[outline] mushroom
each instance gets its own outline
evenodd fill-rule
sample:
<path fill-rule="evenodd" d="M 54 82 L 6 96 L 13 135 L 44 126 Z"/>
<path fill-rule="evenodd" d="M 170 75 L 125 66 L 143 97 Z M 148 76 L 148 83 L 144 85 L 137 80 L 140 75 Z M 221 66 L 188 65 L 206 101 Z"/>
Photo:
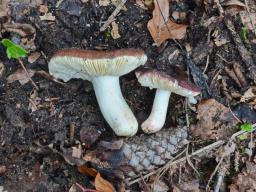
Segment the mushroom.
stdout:
<path fill-rule="evenodd" d="M 143 69 L 135 72 L 137 78 L 139 82 L 142 86 L 149 87 L 150 89 L 157 88 L 156 92 L 153 105 L 152 110 L 149 117 L 141 124 L 142 130 L 146 133 L 154 133 L 160 130 L 163 126 L 165 122 L 166 118 L 167 110 L 170 96 L 172 92 L 177 94 L 188 98 L 190 103 L 196 103 L 195 96 L 201 93 L 199 88 L 193 84 L 189 83 L 183 79 L 173 77 L 165 73 L 155 70 L 147 69 Z"/>
<path fill-rule="evenodd" d="M 49 63 L 49 73 L 55 77 L 55 78 L 63 80 L 65 82 L 73 78 L 87 80 L 92 82 L 98 103 L 101 111 L 106 121 L 118 136 L 131 136 L 135 135 L 138 129 L 138 123 L 134 115 L 122 95 L 119 82 L 119 77 L 128 73 L 141 65 L 145 64 L 147 60 L 147 57 L 143 51 L 134 49 L 125 49 L 110 51 L 98 51 L 75 49 L 65 49 L 57 52 L 51 59 Z"/>

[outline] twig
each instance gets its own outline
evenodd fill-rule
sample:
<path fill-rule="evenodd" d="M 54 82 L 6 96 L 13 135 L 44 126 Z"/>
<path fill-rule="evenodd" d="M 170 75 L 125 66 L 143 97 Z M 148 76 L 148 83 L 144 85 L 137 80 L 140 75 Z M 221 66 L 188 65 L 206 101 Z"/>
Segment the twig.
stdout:
<path fill-rule="evenodd" d="M 190 158 L 194 156 L 202 153 L 205 152 L 209 151 L 218 147 L 224 144 L 226 142 L 222 140 L 218 140 L 220 141 L 217 141 L 198 150 L 187 156 Z M 163 168 L 167 166 L 169 167 L 176 164 L 186 160 L 188 158 L 186 157 L 182 157 L 182 158 L 175 160 L 176 161 L 171 160 L 165 165 L 154 171 L 150 172 L 151 173 L 144 175 L 146 176 L 143 176 L 144 179 L 149 177 L 157 173 L 162 170 L 163 170 Z M 134 180 L 129 182 L 128 184 L 129 186 L 142 180 L 140 179 L 142 178 L 138 178 Z M 177 159 L 177 156 L 176 157 Z"/>
<path fill-rule="evenodd" d="M 214 2 L 216 5 L 220 14 L 220 16 L 223 16 L 224 12 L 224 11 L 219 1 L 220 0 L 214 0 Z"/>
<path fill-rule="evenodd" d="M 100 29 L 101 32 L 105 30 L 106 30 L 106 29 L 114 20 L 114 19 L 121 10 L 126 2 L 128 0 L 122 0 L 120 3 L 113 12 L 108 19 Z"/>
<path fill-rule="evenodd" d="M 216 167 L 215 168 L 215 169 L 211 175 L 210 179 L 209 179 L 206 187 L 206 191 L 210 191 L 210 184 L 214 176 L 218 170 L 226 155 L 225 151 L 224 151 Z M 243 130 L 239 131 L 233 134 L 230 138 L 227 144 L 225 145 L 227 146 L 231 144 L 236 137 L 242 134 L 246 133 L 246 131 L 241 131 Z M 255 126 L 256 128 L 256 124 L 253 125 L 254 129 L 250 132 L 252 132 L 256 130 Z"/>
<path fill-rule="evenodd" d="M 249 11 L 248 1 L 246 0 L 244 0 L 247 12 L 249 18 L 253 29 L 254 34 L 256 37 L 256 30 L 254 25 L 253 20 L 251 16 L 250 9 Z"/>
<path fill-rule="evenodd" d="M 206 65 L 203 71 L 204 75 L 208 67 L 209 63 L 209 59 L 210 55 L 207 55 Z"/>
<path fill-rule="evenodd" d="M 27 76 L 36 90 L 39 90 L 38 86 L 37 86 L 30 76 L 27 70 L 24 65 L 23 61 L 19 58 L 17 59 L 20 64 L 25 72 Z"/>
<path fill-rule="evenodd" d="M 233 22 L 230 17 L 231 16 L 226 16 L 224 20 L 224 22 L 230 33 L 235 44 L 240 55 L 242 60 L 245 64 L 249 73 L 248 75 L 255 83 L 256 81 L 256 66 L 253 59 L 251 55 L 252 54 L 248 52 L 243 43 L 239 35 L 236 33 L 235 28 Z"/>
<path fill-rule="evenodd" d="M 190 166 L 196 173 L 198 176 L 199 177 L 200 177 L 200 173 L 199 172 L 195 167 L 191 161 L 189 155 L 189 144 L 187 145 L 186 154 L 186 158 L 187 162 Z"/>

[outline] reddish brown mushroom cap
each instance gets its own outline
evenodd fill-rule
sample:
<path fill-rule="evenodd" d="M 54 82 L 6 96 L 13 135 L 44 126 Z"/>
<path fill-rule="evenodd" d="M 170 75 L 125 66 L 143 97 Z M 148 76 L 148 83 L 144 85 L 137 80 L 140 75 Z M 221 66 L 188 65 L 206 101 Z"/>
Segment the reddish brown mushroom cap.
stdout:
<path fill-rule="evenodd" d="M 147 69 L 143 69 L 135 72 L 138 80 L 142 86 L 148 87 L 152 89 L 153 88 L 165 90 L 175 93 L 179 95 L 187 97 L 199 95 L 201 91 L 197 86 L 193 84 L 188 82 L 184 79 L 179 78 L 175 78 L 163 72 L 157 70 Z"/>
<path fill-rule="evenodd" d="M 99 51 L 76 49 L 64 49 L 55 53 L 51 60 L 49 64 L 49 72 L 55 77 L 62 80 L 67 81 L 73 78 L 79 78 L 89 80 L 93 77 L 102 76 L 121 76 L 128 73 L 136 68 L 141 65 L 144 65 L 147 59 L 147 57 L 142 50 L 132 49 L 126 49 L 106 51 Z"/>

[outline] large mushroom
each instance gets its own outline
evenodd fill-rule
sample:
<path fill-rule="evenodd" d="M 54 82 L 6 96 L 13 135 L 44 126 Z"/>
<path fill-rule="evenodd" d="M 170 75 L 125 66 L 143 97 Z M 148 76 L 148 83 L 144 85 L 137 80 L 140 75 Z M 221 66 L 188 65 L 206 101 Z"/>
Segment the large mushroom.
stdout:
<path fill-rule="evenodd" d="M 57 52 L 51 59 L 49 63 L 49 71 L 55 78 L 63 80 L 65 82 L 73 78 L 87 80 L 92 82 L 98 103 L 101 111 L 106 121 L 118 136 L 133 136 L 138 131 L 138 123 L 134 115 L 122 95 L 119 82 L 119 77 L 130 72 L 139 66 L 144 65 L 147 60 L 147 57 L 143 51 L 134 49 L 125 49 L 110 51 L 98 51 L 75 49 L 65 49 Z"/>
<path fill-rule="evenodd" d="M 201 93 L 199 88 L 193 84 L 187 82 L 185 79 L 175 78 L 165 73 L 155 70 L 147 69 L 143 69 L 135 72 L 139 82 L 143 86 L 151 88 L 149 89 L 157 88 L 156 92 L 153 105 L 152 110 L 149 117 L 143 122 L 141 126 L 143 131 L 147 133 L 154 133 L 160 130 L 163 126 L 165 122 L 166 118 L 167 110 L 170 96 L 172 92 L 182 96 L 187 97 L 190 103 L 196 103 L 195 96 Z"/>

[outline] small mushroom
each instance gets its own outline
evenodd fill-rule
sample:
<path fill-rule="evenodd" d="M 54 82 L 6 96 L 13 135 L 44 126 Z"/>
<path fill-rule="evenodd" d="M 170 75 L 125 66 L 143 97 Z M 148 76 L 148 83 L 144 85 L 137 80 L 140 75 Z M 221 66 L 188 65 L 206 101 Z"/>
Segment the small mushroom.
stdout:
<path fill-rule="evenodd" d="M 165 122 L 166 118 L 167 110 L 170 96 L 172 92 L 182 96 L 188 97 L 190 103 L 196 103 L 195 96 L 201 93 L 199 88 L 193 84 L 189 83 L 183 79 L 175 78 L 165 73 L 155 70 L 147 69 L 143 69 L 135 72 L 139 82 L 143 86 L 151 88 L 149 89 L 157 88 L 154 101 L 151 113 L 147 120 L 143 122 L 141 126 L 143 131 L 147 133 L 154 133 L 160 130 L 163 126 Z"/>
<path fill-rule="evenodd" d="M 49 63 L 49 71 L 55 78 L 63 80 L 65 82 L 73 78 L 87 80 L 92 82 L 98 103 L 101 111 L 106 121 L 118 136 L 133 136 L 138 131 L 138 123 L 134 115 L 122 95 L 119 82 L 119 77 L 128 73 L 141 65 L 145 64 L 147 57 L 143 51 L 134 49 L 125 49 L 110 51 L 94 51 L 75 49 L 63 49 L 65 50 L 58 51 L 52 58 Z"/>

